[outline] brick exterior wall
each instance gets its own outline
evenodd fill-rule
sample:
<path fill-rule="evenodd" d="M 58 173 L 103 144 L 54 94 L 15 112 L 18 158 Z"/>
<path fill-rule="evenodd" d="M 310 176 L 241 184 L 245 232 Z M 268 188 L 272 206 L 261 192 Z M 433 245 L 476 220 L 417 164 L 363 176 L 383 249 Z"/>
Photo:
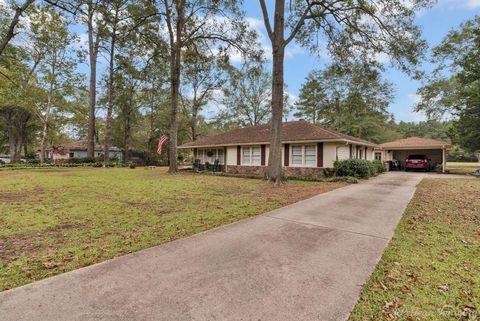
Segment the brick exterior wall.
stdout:
<path fill-rule="evenodd" d="M 285 177 L 307 178 L 314 179 L 319 179 L 324 178 L 324 168 L 290 167 L 283 167 Z M 242 175 L 263 177 L 265 173 L 266 167 L 264 166 L 238 166 L 229 165 L 226 172 L 231 174 Z"/>

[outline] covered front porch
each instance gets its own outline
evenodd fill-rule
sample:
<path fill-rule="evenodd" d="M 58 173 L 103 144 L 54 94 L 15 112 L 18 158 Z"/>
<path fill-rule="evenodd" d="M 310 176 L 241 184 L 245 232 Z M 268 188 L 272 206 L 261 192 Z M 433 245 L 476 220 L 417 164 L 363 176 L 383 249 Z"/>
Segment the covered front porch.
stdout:
<path fill-rule="evenodd" d="M 226 172 L 226 147 L 212 147 L 210 148 L 193 148 L 193 169 L 200 171 Z"/>

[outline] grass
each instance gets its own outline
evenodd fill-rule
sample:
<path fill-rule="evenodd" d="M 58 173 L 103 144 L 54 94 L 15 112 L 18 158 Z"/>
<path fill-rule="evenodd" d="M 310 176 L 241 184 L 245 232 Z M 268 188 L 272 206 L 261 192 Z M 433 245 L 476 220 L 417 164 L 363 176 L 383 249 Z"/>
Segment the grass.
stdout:
<path fill-rule="evenodd" d="M 362 290 L 361 296 L 350 317 L 349 321 L 379 320 L 480 320 L 480 180 L 470 179 L 438 179 L 436 180 L 423 180 L 419 186 L 402 219 L 396 230 L 395 234 L 376 269 Z"/>
<path fill-rule="evenodd" d="M 168 175 L 164 170 L 79 168 L 73 169 L 44 169 L 9 171 L 0 171 L 0 291 L 12 288 L 61 273 L 194 234 L 212 228 L 265 212 L 345 185 L 345 183 L 309 182 L 292 181 L 277 189 L 263 180 L 188 174 Z"/>
<path fill-rule="evenodd" d="M 480 162 L 447 162 L 447 168 L 465 168 L 472 167 L 476 168 L 480 167 Z"/>
<path fill-rule="evenodd" d="M 480 162 L 447 162 L 446 167 L 448 171 L 449 174 L 456 174 L 465 175 L 473 173 L 477 168 L 480 168 Z"/>

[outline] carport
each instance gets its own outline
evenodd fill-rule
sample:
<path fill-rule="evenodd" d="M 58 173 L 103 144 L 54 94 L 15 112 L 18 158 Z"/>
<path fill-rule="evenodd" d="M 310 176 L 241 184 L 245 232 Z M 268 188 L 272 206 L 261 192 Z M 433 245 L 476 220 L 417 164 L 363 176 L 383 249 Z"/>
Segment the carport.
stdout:
<path fill-rule="evenodd" d="M 425 138 L 414 137 L 407 138 L 381 144 L 380 147 L 376 152 L 381 154 L 383 161 L 394 160 L 398 160 L 403 169 L 405 166 L 405 160 L 409 155 L 416 154 L 426 155 L 427 157 L 433 165 L 442 164 L 442 172 L 445 172 L 446 166 L 446 154 L 448 149 L 452 146 L 447 142 Z"/>

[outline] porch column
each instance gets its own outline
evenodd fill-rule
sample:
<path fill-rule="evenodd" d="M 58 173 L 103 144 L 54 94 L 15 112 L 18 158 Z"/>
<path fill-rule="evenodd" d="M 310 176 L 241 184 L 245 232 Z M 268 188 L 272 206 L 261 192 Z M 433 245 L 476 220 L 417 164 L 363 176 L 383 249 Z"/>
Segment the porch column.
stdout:
<path fill-rule="evenodd" d="M 225 172 L 226 174 L 227 170 L 227 147 L 224 147 L 223 149 L 224 157 L 224 161 L 223 172 Z"/>

